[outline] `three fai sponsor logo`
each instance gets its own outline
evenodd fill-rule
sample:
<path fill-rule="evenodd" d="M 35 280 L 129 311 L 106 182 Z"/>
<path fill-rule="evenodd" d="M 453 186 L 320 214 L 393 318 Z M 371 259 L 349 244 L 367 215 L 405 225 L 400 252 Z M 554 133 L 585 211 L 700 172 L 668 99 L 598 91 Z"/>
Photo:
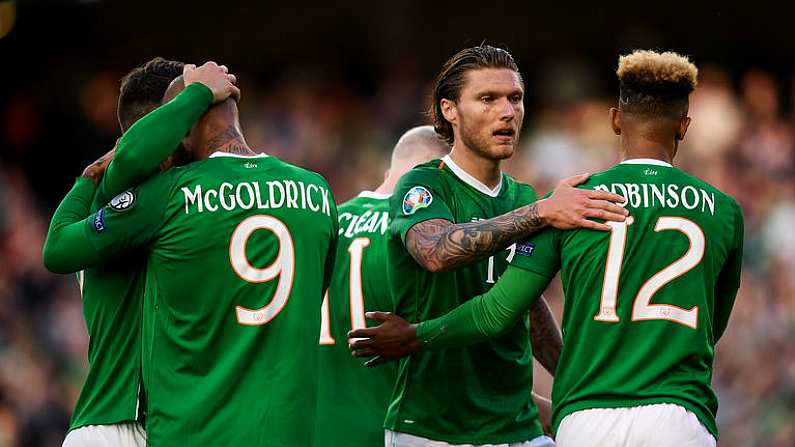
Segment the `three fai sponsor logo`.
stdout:
<path fill-rule="evenodd" d="M 428 207 L 432 202 L 433 198 L 429 190 L 422 186 L 414 186 L 406 193 L 403 199 L 402 205 L 403 215 L 413 215 L 417 210 Z"/>

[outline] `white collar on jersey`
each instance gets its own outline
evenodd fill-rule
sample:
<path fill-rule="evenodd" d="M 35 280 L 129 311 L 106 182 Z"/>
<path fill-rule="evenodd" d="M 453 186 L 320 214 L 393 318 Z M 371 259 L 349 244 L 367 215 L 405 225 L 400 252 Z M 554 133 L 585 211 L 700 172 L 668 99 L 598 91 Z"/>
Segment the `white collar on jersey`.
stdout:
<path fill-rule="evenodd" d="M 500 193 L 503 182 L 502 173 L 500 176 L 500 181 L 497 186 L 492 189 L 465 171 L 454 162 L 448 154 L 443 157 L 442 160 L 450 169 L 453 173 L 463 181 L 482 193 L 492 197 L 497 197 Z"/>
<path fill-rule="evenodd" d="M 359 193 L 357 197 L 361 197 L 375 199 L 387 199 L 391 197 L 391 194 L 380 193 L 372 191 L 363 191 Z"/>
<path fill-rule="evenodd" d="M 671 164 L 661 160 L 646 158 L 640 158 L 636 159 L 631 159 L 625 160 L 618 164 L 639 164 L 652 165 L 668 167 L 673 167 Z"/>
<path fill-rule="evenodd" d="M 253 158 L 264 158 L 269 156 L 264 153 L 260 153 L 252 155 L 248 155 L 236 154 L 226 152 L 216 151 L 209 156 L 209 158 L 223 157 L 242 158 L 246 159 Z"/>

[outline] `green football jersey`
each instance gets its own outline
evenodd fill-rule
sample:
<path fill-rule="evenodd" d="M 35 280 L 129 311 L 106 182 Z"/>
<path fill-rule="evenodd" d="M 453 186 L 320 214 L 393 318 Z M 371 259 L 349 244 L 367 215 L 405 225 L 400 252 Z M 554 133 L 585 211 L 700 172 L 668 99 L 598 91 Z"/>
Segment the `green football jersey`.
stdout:
<path fill-rule="evenodd" d="M 141 367 L 141 327 L 145 274 L 145 253 L 132 252 L 120 260 L 85 270 L 77 274 L 82 296 L 83 312 L 89 337 L 88 358 L 88 372 L 71 418 L 70 429 L 88 425 L 111 424 L 136 420 L 144 407 L 140 401 Z M 111 202 L 120 207 L 131 195 L 123 192 L 159 171 L 159 163 L 174 150 L 189 129 L 213 101 L 212 92 L 205 86 L 195 83 L 190 85 L 171 101 L 140 120 L 121 139 L 114 159 L 99 184 L 91 206 L 92 213 Z"/>
<path fill-rule="evenodd" d="M 529 317 L 525 318 L 500 338 L 461 349 L 449 349 L 439 352 L 420 352 L 400 361 L 398 375 L 385 421 L 385 428 L 450 443 L 494 444 L 526 441 L 543 434 L 532 397 L 532 352 L 529 340 Z M 499 216 L 536 200 L 535 191 L 528 185 L 520 184 L 503 173 L 500 185 L 491 189 L 466 173 L 447 156 L 413 168 L 401 178 L 391 201 L 391 222 L 388 246 L 388 278 L 396 313 L 414 323 L 443 315 L 468 299 L 487 291 L 505 269 L 514 254 L 515 245 L 491 257 L 453 271 L 431 273 L 417 264 L 404 246 L 406 234 L 413 225 L 431 219 L 444 219 L 458 224 Z"/>
<path fill-rule="evenodd" d="M 560 270 L 565 298 L 562 326 L 564 342 L 553 389 L 553 426 L 555 430 L 565 416 L 582 409 L 624 407 L 658 403 L 678 404 L 693 412 L 710 432 L 717 437 L 715 419 L 717 400 L 711 384 L 715 342 L 723 331 L 739 284 L 743 236 L 743 219 L 741 209 L 733 199 L 706 183 L 664 162 L 644 159 L 625 162 L 592 177 L 581 187 L 609 191 L 626 196 L 630 216 L 625 223 L 612 223 L 612 232 L 585 230 L 562 231 L 549 229 L 518 246 L 512 265 L 552 278 Z"/>
<path fill-rule="evenodd" d="M 245 157 L 216 152 L 210 159 L 160 174 L 134 190 L 124 204 L 103 208 L 89 218 L 84 229 L 97 252 L 109 257 L 145 246 L 148 250 L 143 327 L 143 377 L 148 399 L 147 432 L 150 447 L 224 445 L 297 447 L 312 446 L 316 411 L 318 343 L 321 303 L 334 263 L 338 228 L 336 207 L 328 183 L 319 175 L 264 155 Z"/>
<path fill-rule="evenodd" d="M 334 271 L 322 310 L 323 319 L 321 324 L 318 411 L 315 447 L 328 446 L 364 447 L 383 446 L 384 440 L 383 421 L 395 381 L 397 364 L 390 363 L 374 369 L 363 368 L 361 360 L 352 357 L 347 345 L 347 332 L 354 328 L 366 327 L 365 311 L 389 311 L 392 307 L 391 294 L 386 284 L 386 245 L 389 234 L 389 195 L 365 191 L 355 198 L 339 206 L 339 241 Z"/>

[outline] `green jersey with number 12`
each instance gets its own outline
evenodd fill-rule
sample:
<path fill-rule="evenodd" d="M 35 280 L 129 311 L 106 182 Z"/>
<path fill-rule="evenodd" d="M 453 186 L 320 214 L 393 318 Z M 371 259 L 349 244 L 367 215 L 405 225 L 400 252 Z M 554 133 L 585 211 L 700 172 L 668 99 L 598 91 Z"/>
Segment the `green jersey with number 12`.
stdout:
<path fill-rule="evenodd" d="M 392 362 L 375 369 L 364 369 L 361 360 L 352 357 L 347 346 L 347 332 L 352 329 L 366 327 L 365 311 L 388 311 L 392 308 L 390 291 L 386 284 L 386 244 L 389 234 L 389 195 L 365 191 L 355 198 L 339 206 L 339 242 L 334 272 L 322 310 L 323 319 L 321 323 L 318 413 L 315 447 L 369 447 L 384 444 L 383 422 L 396 376 L 396 363 Z"/>
<path fill-rule="evenodd" d="M 674 403 L 692 411 L 709 431 L 717 437 L 715 419 L 717 400 L 711 384 L 715 342 L 724 329 L 739 284 L 743 237 L 743 219 L 741 209 L 733 199 L 710 185 L 663 162 L 643 159 L 625 162 L 591 177 L 583 188 L 611 191 L 626 196 L 630 217 L 624 223 L 611 223 L 612 232 L 585 230 L 562 231 L 550 229 L 519 245 L 511 265 L 552 278 L 560 270 L 565 296 L 563 322 L 564 346 L 557 370 L 552 398 L 554 403 L 553 422 L 555 430 L 565 416 L 582 409 L 624 407 L 658 403 Z"/>
<path fill-rule="evenodd" d="M 133 190 L 125 206 L 102 208 L 87 220 L 85 230 L 97 251 L 109 257 L 142 245 L 149 248 L 143 323 L 143 375 L 148 397 L 147 435 L 149 447 L 211 445 L 312 447 L 316 408 L 317 372 L 317 339 L 320 328 L 320 306 L 334 263 L 338 228 L 336 207 L 327 182 L 319 175 L 267 156 L 242 157 L 218 152 L 209 159 L 160 174 Z"/>

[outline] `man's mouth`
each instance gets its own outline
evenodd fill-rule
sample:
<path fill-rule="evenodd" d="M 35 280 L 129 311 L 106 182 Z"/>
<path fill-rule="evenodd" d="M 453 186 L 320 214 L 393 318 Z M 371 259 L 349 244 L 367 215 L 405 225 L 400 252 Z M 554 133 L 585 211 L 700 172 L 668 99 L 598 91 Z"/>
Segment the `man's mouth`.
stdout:
<path fill-rule="evenodd" d="M 512 141 L 516 133 L 514 129 L 510 128 L 502 128 L 504 129 L 499 129 L 493 132 L 493 134 L 498 140 L 506 142 Z"/>

